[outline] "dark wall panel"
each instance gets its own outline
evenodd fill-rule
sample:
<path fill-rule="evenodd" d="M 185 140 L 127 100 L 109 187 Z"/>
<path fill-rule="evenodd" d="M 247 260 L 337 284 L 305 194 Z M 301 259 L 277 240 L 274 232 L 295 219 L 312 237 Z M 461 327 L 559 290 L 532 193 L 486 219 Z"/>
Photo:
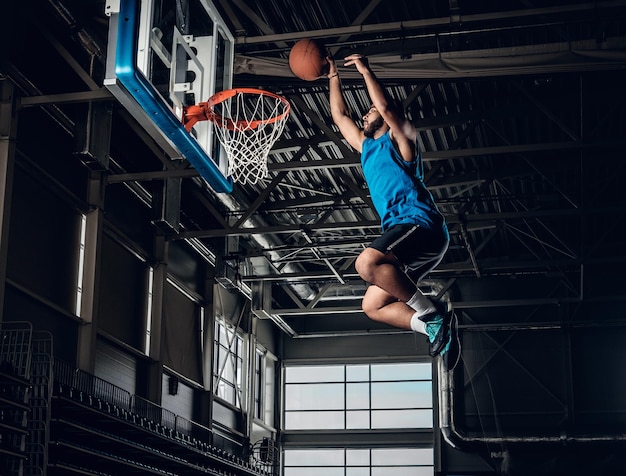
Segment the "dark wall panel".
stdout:
<path fill-rule="evenodd" d="M 199 306 L 170 284 L 166 288 L 163 310 L 162 349 L 163 364 L 195 382 L 202 384 L 201 356 L 200 339 Z"/>
<path fill-rule="evenodd" d="M 53 344 L 54 357 L 73 364 L 76 360 L 77 339 L 80 325 L 77 320 L 73 320 L 70 316 L 66 315 L 12 286 L 6 287 L 3 322 L 16 321 L 22 321 L 29 322 L 35 331 L 46 331 L 52 335 Z"/>
<path fill-rule="evenodd" d="M 9 239 L 9 251 L 7 265 L 7 276 L 21 286 L 27 287 L 32 292 L 70 312 L 74 311 L 76 297 L 80 222 L 80 215 L 78 211 L 22 169 L 17 167 L 15 173 Z"/>
<path fill-rule="evenodd" d="M 98 307 L 98 327 L 122 342 L 131 346 L 138 350 L 142 351 L 146 313 L 148 272 L 146 264 L 142 262 L 134 255 L 111 238 L 106 235 L 103 238 L 102 252 L 100 293 Z"/>

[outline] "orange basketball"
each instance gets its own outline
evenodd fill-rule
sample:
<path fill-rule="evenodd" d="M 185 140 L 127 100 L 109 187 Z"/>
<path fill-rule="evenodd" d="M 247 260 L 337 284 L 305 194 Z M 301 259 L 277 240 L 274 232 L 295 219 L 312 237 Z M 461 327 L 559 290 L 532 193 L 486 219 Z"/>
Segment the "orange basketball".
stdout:
<path fill-rule="evenodd" d="M 317 79 L 321 76 L 328 74 L 329 66 L 326 57 L 328 54 L 323 44 L 318 41 L 311 39 L 301 39 L 292 48 L 289 55 L 289 65 L 292 72 L 301 79 L 308 81 L 312 81 Z"/>

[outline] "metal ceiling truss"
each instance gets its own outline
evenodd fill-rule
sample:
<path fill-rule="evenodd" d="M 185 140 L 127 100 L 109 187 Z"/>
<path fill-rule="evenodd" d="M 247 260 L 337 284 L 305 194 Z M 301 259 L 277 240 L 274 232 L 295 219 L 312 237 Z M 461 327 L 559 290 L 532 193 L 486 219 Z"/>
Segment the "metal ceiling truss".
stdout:
<path fill-rule="evenodd" d="M 493 78 L 483 74 L 452 79 L 398 78 L 387 81 L 390 95 L 403 101 L 404 108 L 416 124 L 423 151 L 426 182 L 446 216 L 453 236 L 448 257 L 430 276 L 452 289 L 462 280 L 499 276 L 558 275 L 569 292 L 558 299 L 575 302 L 579 298 L 584 264 L 605 262 L 601 243 L 624 225 L 624 204 L 604 200 L 604 189 L 621 185 L 607 182 L 620 173 L 600 177 L 605 183 L 594 183 L 594 176 L 587 174 L 589 156 L 622 149 L 626 142 L 623 126 L 626 95 L 624 88 L 608 83 L 611 102 L 594 104 L 594 90 L 583 70 L 567 77 L 568 94 L 545 94 L 551 81 L 561 81 L 559 65 L 550 70 L 532 64 L 525 67 L 523 77 L 510 70 L 499 71 Z M 347 145 L 330 122 L 325 82 L 299 83 L 279 77 L 265 77 L 258 81 L 269 87 L 280 86 L 293 106 L 286 132 L 269 153 L 269 178 L 255 188 L 237 187 L 230 207 L 214 202 L 206 186 L 186 160 L 170 160 L 129 117 L 125 122 L 139 135 L 157 160 L 143 162 L 147 169 L 128 172 L 124 158 L 112 157 L 112 166 L 105 178 L 108 185 L 121 183 L 145 187 L 144 182 L 180 179 L 197 185 L 188 189 L 216 225 L 203 229 L 185 224 L 169 240 L 208 240 L 238 238 L 251 242 L 225 258 L 232 267 L 246 262 L 242 283 L 259 285 L 267 297 L 257 309 L 279 316 L 302 316 L 320 312 L 359 313 L 358 299 L 366 287 L 354 270 L 354 258 L 381 230 L 363 179 L 358 155 Z M 381 2 L 374 0 L 346 27 L 277 33 L 274 26 L 243 1 L 218 1 L 233 24 L 242 30 L 236 41 L 241 53 L 261 55 L 271 52 L 284 55 L 296 38 L 322 37 L 334 53 L 364 37 L 373 52 L 377 44 L 387 44 L 389 55 L 400 30 L 408 41 L 410 36 L 454 37 L 491 32 L 500 22 L 515 27 L 552 25 L 556 29 L 587 20 L 592 13 L 607 15 L 626 6 L 622 0 L 463 16 L 456 0 L 449 1 L 449 16 L 367 25 L 367 19 Z M 67 131 L 75 126 L 63 107 L 79 102 L 112 100 L 110 94 L 102 89 L 59 41 L 43 28 L 41 32 L 87 89 L 73 93 L 46 95 L 24 80 L 21 107 L 41 106 Z M 581 237 L 591 219 L 606 219 L 607 231 L 583 254 Z M 455 302 L 462 308 L 555 301 L 541 296 L 531 296 L 526 300 Z M 348 77 L 344 80 L 351 104 L 361 107 L 370 103 L 362 86 Z M 294 283 L 314 283 L 312 300 L 306 301 L 288 286 Z M 516 45 L 518 54 L 537 53 L 553 43 Z M 244 34 L 245 24 L 251 20 L 261 31 L 258 36 Z M 594 38 L 569 38 L 566 30 L 559 30 L 563 41 L 595 42 Z M 505 51 L 496 43 L 485 49 L 479 41 L 474 52 Z M 606 45 L 623 42 L 619 29 Z M 250 264 L 261 260 L 268 265 L 262 270 Z M 473 48 L 456 41 L 446 47 Z M 603 65 L 608 75 L 621 67 Z M 521 254 L 508 254 L 512 246 Z M 152 170 L 155 161 L 163 170 Z M 261 235 L 267 240 L 248 240 Z M 570 159 L 563 171 L 564 156 Z M 625 261 L 621 255 L 612 260 Z"/>

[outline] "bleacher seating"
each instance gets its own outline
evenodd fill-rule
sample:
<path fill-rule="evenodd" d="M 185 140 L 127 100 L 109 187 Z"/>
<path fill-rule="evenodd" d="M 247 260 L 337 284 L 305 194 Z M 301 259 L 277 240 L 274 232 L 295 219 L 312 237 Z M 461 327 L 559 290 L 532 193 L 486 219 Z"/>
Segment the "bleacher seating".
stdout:
<path fill-rule="evenodd" d="M 0 331 L 0 387 L 0 476 L 77 475 L 111 476 L 140 474 L 169 475 L 204 474 L 214 476 L 271 476 L 266 469 L 244 455 L 235 455 L 218 446 L 210 428 L 181 417 L 156 404 L 126 391 L 106 381 L 52 357 L 52 339 L 49 334 L 33 332 L 28 323 L 4 323 Z"/>
<path fill-rule="evenodd" d="M 0 473 L 4 476 L 20 476 L 24 474 L 24 467 L 28 457 L 26 444 L 28 435 L 28 423 L 30 415 L 29 399 L 31 390 L 30 379 L 30 371 L 32 330 L 30 325 L 20 323 L 15 325 L 6 325 L 0 332 Z"/>
<path fill-rule="evenodd" d="M 213 445 L 211 429 L 185 419 L 149 401 L 130 394 L 108 382 L 76 369 L 60 361 L 54 361 L 54 387 L 49 458 L 49 474 L 156 474 L 160 475 L 177 474 L 205 474 L 219 476 L 270 476 L 265 469 Z"/>

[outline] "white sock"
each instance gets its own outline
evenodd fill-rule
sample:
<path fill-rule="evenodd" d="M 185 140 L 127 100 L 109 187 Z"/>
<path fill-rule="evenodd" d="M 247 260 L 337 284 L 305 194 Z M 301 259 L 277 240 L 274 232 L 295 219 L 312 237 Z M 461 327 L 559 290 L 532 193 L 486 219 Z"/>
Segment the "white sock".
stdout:
<path fill-rule="evenodd" d="M 418 318 L 423 315 L 416 311 L 411 318 L 410 325 L 411 329 L 416 332 L 426 335 L 428 335 L 425 328 L 425 323 Z"/>
<path fill-rule="evenodd" d="M 423 294 L 418 289 L 412 297 L 405 303 L 410 307 L 416 311 L 421 316 L 437 311 L 431 300 Z"/>

